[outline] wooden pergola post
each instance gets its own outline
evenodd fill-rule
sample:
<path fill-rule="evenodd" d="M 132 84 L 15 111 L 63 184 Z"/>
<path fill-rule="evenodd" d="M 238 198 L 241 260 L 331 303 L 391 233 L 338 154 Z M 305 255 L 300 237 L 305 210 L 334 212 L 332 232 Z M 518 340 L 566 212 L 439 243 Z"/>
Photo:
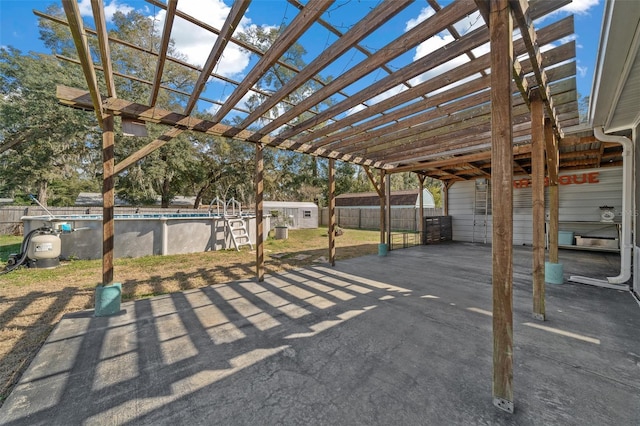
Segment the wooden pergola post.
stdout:
<path fill-rule="evenodd" d="M 554 264 L 559 264 L 558 247 L 559 215 L 559 189 L 558 185 L 559 163 L 559 159 L 557 141 L 549 119 L 545 119 L 544 130 L 547 158 L 547 167 L 549 178 L 549 228 L 548 233 L 549 239 L 548 243 L 549 257 L 549 263 Z"/>
<path fill-rule="evenodd" d="M 508 0 L 491 0 L 489 4 L 490 10 L 491 105 L 492 165 L 492 189 L 493 223 L 492 258 L 493 316 L 493 403 L 497 408 L 512 413 L 514 409 L 513 396 L 513 315 L 512 311 L 513 263 L 513 209 L 512 179 L 513 171 L 512 126 L 512 109 L 511 86 L 513 62 L 513 22 Z"/>
<path fill-rule="evenodd" d="M 545 213 L 544 190 L 545 162 L 544 104 L 538 90 L 533 90 L 530 95 L 531 103 L 532 167 L 531 171 L 532 191 L 533 250 L 533 318 L 545 321 Z"/>
<path fill-rule="evenodd" d="M 255 162 L 255 180 L 256 200 L 255 204 L 256 224 L 256 277 L 258 282 L 264 281 L 264 243 L 263 214 L 263 197 L 264 183 L 263 181 L 264 165 L 263 157 L 264 145 L 260 143 L 256 143 Z"/>
<path fill-rule="evenodd" d="M 385 209 L 386 203 L 385 179 L 387 179 L 385 172 L 382 168 L 380 171 L 380 187 L 378 191 L 379 196 L 380 200 L 380 244 L 386 244 L 385 234 L 386 230 Z"/>
<path fill-rule="evenodd" d="M 385 219 L 385 242 L 389 251 L 391 250 L 391 174 L 385 174 L 385 198 L 386 202 Z"/>
<path fill-rule="evenodd" d="M 328 202 L 329 206 L 329 227 L 328 231 L 329 243 L 329 261 L 331 266 L 335 266 L 336 250 L 335 238 L 336 236 L 335 195 L 335 160 L 331 157 L 329 160 L 328 174 L 329 188 L 329 198 Z"/>
<path fill-rule="evenodd" d="M 103 162 L 103 235 L 102 249 L 103 251 L 102 274 L 102 284 L 106 286 L 112 284 L 114 279 L 114 214 L 115 196 L 114 173 L 115 160 L 114 151 L 114 118 L 112 114 L 107 114 L 103 116 L 103 146 L 102 150 Z"/>
<path fill-rule="evenodd" d="M 421 244 L 424 243 L 424 193 L 423 195 L 424 187 L 424 183 L 426 176 L 418 173 L 419 185 L 419 221 L 418 230 L 420 234 Z"/>

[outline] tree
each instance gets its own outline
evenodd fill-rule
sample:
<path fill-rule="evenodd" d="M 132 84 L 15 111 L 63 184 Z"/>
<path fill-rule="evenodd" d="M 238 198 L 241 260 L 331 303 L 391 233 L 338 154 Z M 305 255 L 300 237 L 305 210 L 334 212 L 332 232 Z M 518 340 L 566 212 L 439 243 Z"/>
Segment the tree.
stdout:
<path fill-rule="evenodd" d="M 326 160 L 299 153 L 269 149 L 272 154 L 269 158 L 270 164 L 265 166 L 269 173 L 265 175 L 265 197 L 280 200 L 321 202 L 322 194 L 326 195 L 328 189 Z M 256 85 L 259 90 L 252 93 L 247 102 L 248 109 L 252 111 L 262 104 L 268 97 L 262 93 L 274 93 L 278 91 L 297 74 L 287 67 L 276 64 L 270 68 Z M 320 81 L 308 80 L 290 93 L 279 103 L 268 111 L 266 117 L 275 118 L 298 103 L 323 86 Z M 283 28 L 269 28 L 253 26 L 244 33 L 238 34 L 239 38 L 265 52 L 282 32 Z M 295 43 L 285 54 L 283 60 L 289 64 L 299 69 L 305 68 L 306 64 L 303 58 L 306 52 L 302 45 Z M 314 112 L 310 111 L 302 114 L 294 120 L 293 125 L 312 116 Z M 329 107 L 333 101 L 328 99 L 321 103 Z"/>
<path fill-rule="evenodd" d="M 46 55 L 36 54 L 23 55 L 20 51 L 10 47 L 0 49 L 0 146 L 13 146 L 0 156 L 0 191 L 13 196 L 19 193 L 36 193 L 40 203 L 47 206 L 52 187 L 68 192 L 72 189 L 70 182 L 74 181 L 78 188 L 84 186 L 91 187 L 95 182 L 96 176 L 86 172 L 84 165 L 95 161 L 99 152 L 97 148 L 100 140 L 94 116 L 60 105 L 55 97 L 55 85 L 59 83 L 78 86 L 82 78 L 77 68 L 67 66 Z M 66 197 L 75 198 L 70 192 Z"/>
<path fill-rule="evenodd" d="M 585 96 L 578 95 L 578 102 L 579 118 L 579 122 L 581 123 L 585 123 L 588 121 L 589 115 L 589 111 L 590 97 L 589 95 Z"/>

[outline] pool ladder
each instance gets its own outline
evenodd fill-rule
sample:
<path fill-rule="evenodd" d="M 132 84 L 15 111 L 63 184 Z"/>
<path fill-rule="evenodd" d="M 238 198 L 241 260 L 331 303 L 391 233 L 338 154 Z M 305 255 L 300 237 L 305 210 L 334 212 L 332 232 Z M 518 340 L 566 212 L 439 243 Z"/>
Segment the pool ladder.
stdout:
<path fill-rule="evenodd" d="M 239 251 L 241 246 L 245 245 L 249 245 L 252 250 L 253 246 L 246 228 L 245 220 L 241 218 L 236 218 L 226 217 L 225 220 L 227 232 L 229 233 L 232 242 L 236 250 Z"/>

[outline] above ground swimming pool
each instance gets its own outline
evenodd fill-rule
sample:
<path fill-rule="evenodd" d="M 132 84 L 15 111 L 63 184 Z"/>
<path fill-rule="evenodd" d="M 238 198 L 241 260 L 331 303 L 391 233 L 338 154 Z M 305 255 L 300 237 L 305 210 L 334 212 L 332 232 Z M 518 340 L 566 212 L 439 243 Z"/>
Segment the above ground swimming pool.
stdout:
<path fill-rule="evenodd" d="M 192 213 L 186 214 L 170 213 L 168 214 L 127 214 L 115 216 L 115 241 L 114 254 L 116 258 L 190 253 L 235 248 L 228 231 L 224 217 L 205 213 Z M 61 259 L 100 259 L 102 255 L 102 215 L 71 215 L 67 216 L 22 216 L 25 235 L 33 229 L 61 222 L 67 223 L 77 231 L 61 234 Z M 255 216 L 243 216 L 244 223 L 251 241 L 255 245 Z M 270 218 L 267 214 L 264 218 L 265 240 L 270 227 Z"/>

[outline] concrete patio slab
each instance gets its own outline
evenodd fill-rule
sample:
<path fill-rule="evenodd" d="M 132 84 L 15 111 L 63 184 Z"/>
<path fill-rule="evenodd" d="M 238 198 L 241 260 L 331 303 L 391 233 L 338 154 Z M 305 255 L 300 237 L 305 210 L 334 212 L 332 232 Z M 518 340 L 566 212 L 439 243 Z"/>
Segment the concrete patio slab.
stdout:
<path fill-rule="evenodd" d="M 515 414 L 503 413 L 492 406 L 491 246 L 454 243 L 392 251 L 385 257 L 369 256 L 338 262 L 335 268 L 320 265 L 266 278 L 265 282 L 239 281 L 122 304 L 120 315 L 96 318 L 91 311 L 68 315 L 58 324 L 0 411 L 0 423 L 7 425 L 134 424 L 139 425 L 178 424 L 370 424 L 639 425 L 640 412 L 640 306 L 628 292 L 571 284 L 547 285 L 547 322 L 532 319 L 531 248 L 517 247 L 514 254 L 514 372 Z M 601 278 L 618 273 L 619 257 L 611 254 L 561 251 L 566 276 L 577 274 Z"/>

